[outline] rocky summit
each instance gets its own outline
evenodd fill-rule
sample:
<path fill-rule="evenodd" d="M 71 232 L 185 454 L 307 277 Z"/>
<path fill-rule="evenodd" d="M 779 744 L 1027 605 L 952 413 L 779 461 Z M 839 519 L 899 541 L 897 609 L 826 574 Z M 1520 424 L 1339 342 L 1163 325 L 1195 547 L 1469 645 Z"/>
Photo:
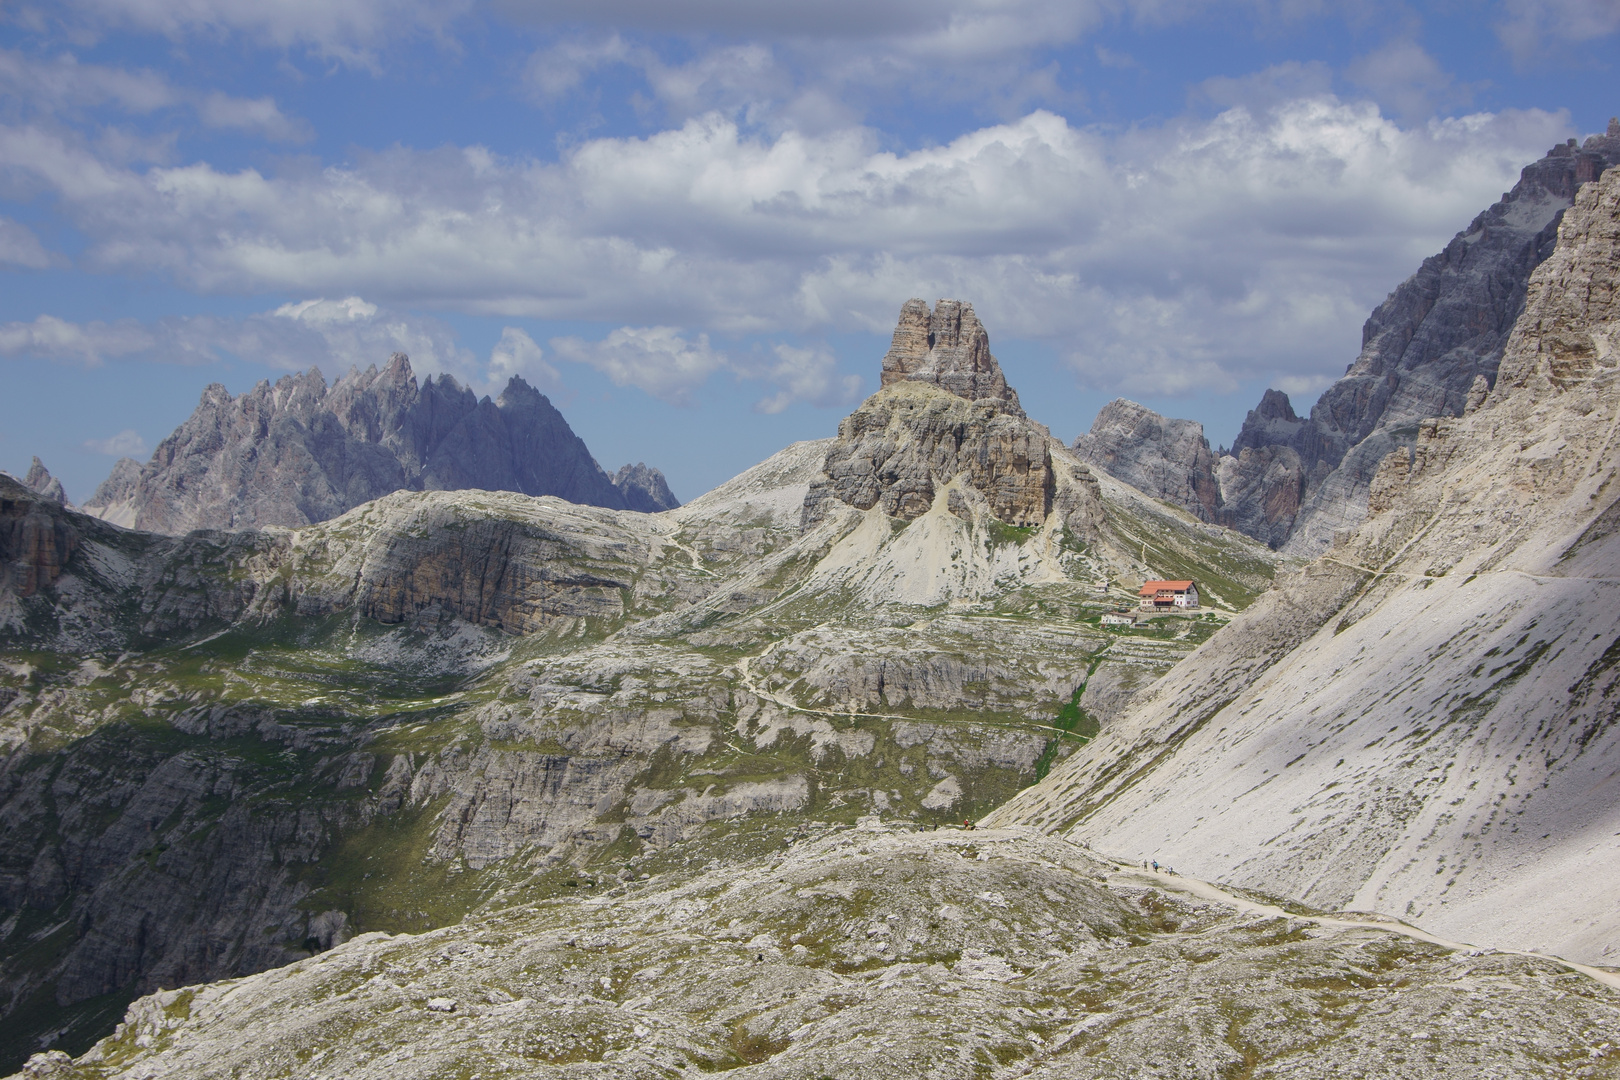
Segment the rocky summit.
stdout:
<path fill-rule="evenodd" d="M 162 534 L 117 528 L 0 476 L 0 1054 L 29 1078 L 666 1077 L 718 1071 L 759 1078 L 1614 1077 L 1620 1074 L 1620 974 L 1612 965 L 1616 755 L 1616 445 L 1620 169 L 1583 188 L 1533 281 L 1493 386 L 1380 462 L 1364 525 L 1307 566 L 1088 463 L 1023 414 L 967 304 L 905 305 L 881 389 L 845 419 L 836 438 L 796 444 L 683 507 L 654 515 L 509 492 L 400 490 L 304 528 Z M 1195 580 L 1199 608 L 1141 611 L 1144 579 Z M 1198 440 L 1162 427 L 1166 463 Z"/>
<path fill-rule="evenodd" d="M 1089 432 L 1077 437 L 1072 448 L 1076 454 L 1145 493 L 1179 505 L 1205 522 L 1222 521 L 1222 497 L 1216 474 L 1216 457 L 1211 451 L 1201 424 L 1194 421 L 1168 419 L 1134 402 L 1120 398 L 1100 410 Z"/>
<path fill-rule="evenodd" d="M 823 466 L 824 477 L 812 484 L 803 509 L 806 527 L 820 519 L 830 498 L 864 511 L 878 505 L 890 516 L 909 521 L 926 513 L 941 499 L 951 512 L 968 519 L 970 501 L 984 505 L 995 519 L 1017 527 L 1038 527 L 1052 510 L 1056 488 L 1049 430 L 1027 419 L 989 348 L 988 336 L 969 303 L 941 299 L 931 314 L 925 301 L 914 299 L 905 303 L 882 369 L 882 389 L 845 420 Z"/>
<path fill-rule="evenodd" d="M 678 505 L 659 471 L 640 465 L 622 470 L 617 480 L 605 473 L 547 398 L 515 375 L 498 399 L 480 398 L 446 374 L 418 383 L 405 354 L 395 354 L 383 368 L 354 369 L 329 388 L 318 369 L 262 383 L 234 398 L 219 383 L 209 386 L 191 417 L 159 444 L 145 467 L 123 458 L 86 504 L 86 511 L 119 524 L 147 531 L 181 533 L 200 528 L 233 529 L 279 526 L 294 528 L 326 520 L 393 491 L 482 489 L 556 496 L 583 504 L 654 512 Z"/>

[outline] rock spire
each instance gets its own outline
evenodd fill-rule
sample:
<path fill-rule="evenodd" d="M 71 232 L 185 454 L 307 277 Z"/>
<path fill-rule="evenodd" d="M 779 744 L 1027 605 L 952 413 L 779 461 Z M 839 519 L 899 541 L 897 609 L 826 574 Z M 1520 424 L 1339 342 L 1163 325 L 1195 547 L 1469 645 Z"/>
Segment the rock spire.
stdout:
<path fill-rule="evenodd" d="M 806 527 L 821 519 L 836 501 L 863 511 L 878 505 L 890 516 L 910 521 L 930 511 L 942 494 L 958 517 L 974 517 L 970 501 L 991 517 L 1016 526 L 1040 525 L 1052 508 L 1055 490 L 1049 431 L 1027 418 L 989 349 L 988 336 L 969 303 L 941 299 L 931 313 L 923 300 L 913 299 L 904 304 L 890 349 L 882 361 L 882 388 L 842 422 L 839 437 L 826 456 L 823 478 L 813 482 L 805 500 L 802 520 Z"/>
<path fill-rule="evenodd" d="M 890 347 L 882 362 L 881 386 L 886 388 L 902 380 L 929 382 L 970 401 L 990 400 L 1003 403 L 1002 411 L 1023 416 L 1016 392 L 1009 387 L 995 357 L 991 354 L 987 334 L 969 302 L 941 298 L 931 313 L 925 300 L 913 298 L 904 304 Z"/>

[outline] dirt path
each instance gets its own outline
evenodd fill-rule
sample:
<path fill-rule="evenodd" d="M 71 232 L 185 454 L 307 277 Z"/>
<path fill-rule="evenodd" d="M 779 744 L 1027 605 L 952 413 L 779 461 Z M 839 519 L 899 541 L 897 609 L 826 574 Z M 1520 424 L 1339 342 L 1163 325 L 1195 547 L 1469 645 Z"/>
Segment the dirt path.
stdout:
<path fill-rule="evenodd" d="M 1325 926 L 1347 928 L 1376 928 L 1449 949 L 1468 952 L 1489 951 L 1547 960 L 1583 974 L 1612 989 L 1620 990 L 1620 974 L 1551 955 L 1504 948 L 1486 948 L 1438 937 L 1394 918 L 1378 914 L 1300 915 L 1276 906 L 1247 899 L 1233 894 L 1208 881 L 1141 869 L 1135 865 L 1095 852 L 1090 853 L 1115 862 L 1121 876 L 1168 891 L 1185 893 L 1203 900 L 1217 902 L 1251 913 L 1298 920 Z"/>

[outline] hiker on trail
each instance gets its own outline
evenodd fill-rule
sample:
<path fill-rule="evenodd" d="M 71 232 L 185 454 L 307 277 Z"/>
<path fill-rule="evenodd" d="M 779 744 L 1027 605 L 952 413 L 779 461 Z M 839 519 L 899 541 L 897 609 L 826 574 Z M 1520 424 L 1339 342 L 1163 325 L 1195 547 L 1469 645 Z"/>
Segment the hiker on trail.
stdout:
<path fill-rule="evenodd" d="M 970 831 L 974 831 L 975 827 L 971 821 L 967 819 L 964 819 L 963 828 Z"/>
<path fill-rule="evenodd" d="M 1142 864 L 1142 868 L 1145 870 L 1149 869 L 1147 860 L 1143 860 Z"/>
<path fill-rule="evenodd" d="M 1156 860 L 1153 860 L 1151 866 L 1152 864 L 1152 868 L 1156 873 L 1159 869 L 1159 865 Z"/>

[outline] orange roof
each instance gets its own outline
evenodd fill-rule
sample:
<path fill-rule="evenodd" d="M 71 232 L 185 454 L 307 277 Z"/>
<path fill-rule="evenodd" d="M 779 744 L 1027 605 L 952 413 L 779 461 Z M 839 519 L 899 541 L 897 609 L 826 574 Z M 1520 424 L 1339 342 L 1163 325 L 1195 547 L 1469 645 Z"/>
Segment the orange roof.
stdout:
<path fill-rule="evenodd" d="M 1162 591 L 1184 592 L 1192 588 L 1194 583 L 1190 580 L 1180 581 L 1146 581 L 1139 591 L 1139 595 L 1146 596 Z"/>

